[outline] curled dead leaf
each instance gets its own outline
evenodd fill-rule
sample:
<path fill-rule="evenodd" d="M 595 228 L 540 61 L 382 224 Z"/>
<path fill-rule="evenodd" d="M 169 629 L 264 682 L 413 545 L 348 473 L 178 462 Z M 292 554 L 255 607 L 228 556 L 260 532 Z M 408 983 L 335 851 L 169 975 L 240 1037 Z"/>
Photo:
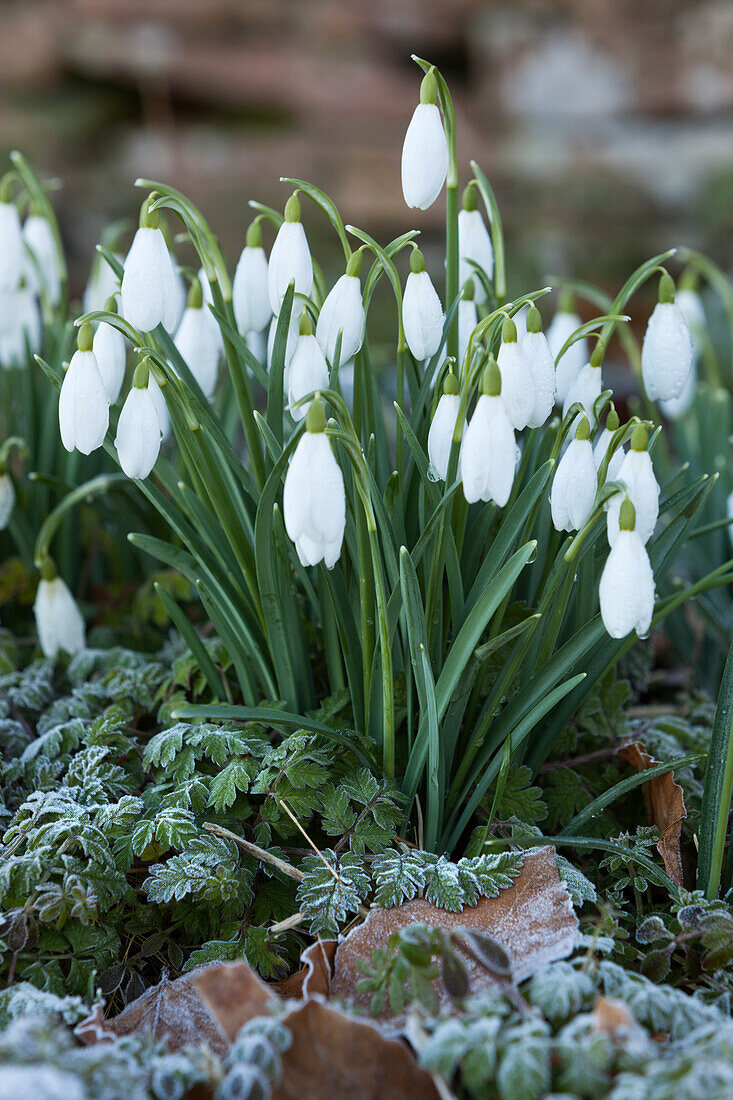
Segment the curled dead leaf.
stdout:
<path fill-rule="evenodd" d="M 192 982 L 199 996 L 228 1040 L 233 1041 L 241 1027 L 255 1016 L 268 1015 L 275 1000 L 272 992 L 258 977 L 245 961 L 241 960 L 204 968 L 192 973 Z"/>
<path fill-rule="evenodd" d="M 306 998 L 316 993 L 328 997 L 333 974 L 335 955 L 338 944 L 336 940 L 323 940 L 319 939 L 304 950 L 301 955 L 302 968 L 291 976 L 272 985 L 278 995 L 284 999 L 293 998 Z"/>
<path fill-rule="evenodd" d="M 673 772 L 669 771 L 644 783 L 642 788 L 649 818 L 662 835 L 657 847 L 668 875 L 678 885 L 683 885 L 683 868 L 680 844 L 682 824 L 687 815 L 682 788 L 674 779 Z M 641 742 L 631 741 L 621 746 L 618 754 L 638 771 L 642 772 L 660 763 L 649 754 Z"/>

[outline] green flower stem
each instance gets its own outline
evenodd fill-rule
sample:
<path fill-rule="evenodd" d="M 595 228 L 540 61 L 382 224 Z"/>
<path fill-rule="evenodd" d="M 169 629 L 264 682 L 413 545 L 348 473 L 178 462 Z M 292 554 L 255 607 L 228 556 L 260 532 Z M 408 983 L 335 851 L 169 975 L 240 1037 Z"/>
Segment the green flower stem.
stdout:
<path fill-rule="evenodd" d="M 76 505 L 87 502 L 116 488 L 123 488 L 134 484 L 121 472 L 101 475 L 79 486 L 67 494 L 45 519 L 37 535 L 34 553 L 34 563 L 38 569 L 49 555 L 49 548 L 61 521 Z"/>

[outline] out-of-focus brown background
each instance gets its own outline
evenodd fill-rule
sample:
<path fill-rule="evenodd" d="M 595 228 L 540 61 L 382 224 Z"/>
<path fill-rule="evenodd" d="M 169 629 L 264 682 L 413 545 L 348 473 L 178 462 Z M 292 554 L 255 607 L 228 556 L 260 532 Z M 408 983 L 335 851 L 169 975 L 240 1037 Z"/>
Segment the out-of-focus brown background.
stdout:
<path fill-rule="evenodd" d="M 384 240 L 414 225 L 438 241 L 442 204 L 425 214 L 405 209 L 398 168 L 403 134 L 418 96 L 420 73 L 409 57 L 413 51 L 439 64 L 455 95 L 462 164 L 477 158 L 494 185 L 506 221 L 511 285 L 519 287 L 553 272 L 571 273 L 615 286 L 641 258 L 677 242 L 704 248 L 727 267 L 733 241 L 733 5 L 732 0 L 11 0 L 0 4 L 0 153 L 20 146 L 44 175 L 64 177 L 65 187 L 55 198 L 69 248 L 75 290 L 82 285 L 92 248 L 106 222 L 121 216 L 135 217 L 140 195 L 131 185 L 138 174 L 173 182 L 203 208 L 233 261 L 243 243 L 250 196 L 281 207 L 288 193 L 277 181 L 281 174 L 310 179 L 331 192 L 347 221 L 359 224 Z M 309 233 L 318 235 L 320 214 L 307 210 Z"/>

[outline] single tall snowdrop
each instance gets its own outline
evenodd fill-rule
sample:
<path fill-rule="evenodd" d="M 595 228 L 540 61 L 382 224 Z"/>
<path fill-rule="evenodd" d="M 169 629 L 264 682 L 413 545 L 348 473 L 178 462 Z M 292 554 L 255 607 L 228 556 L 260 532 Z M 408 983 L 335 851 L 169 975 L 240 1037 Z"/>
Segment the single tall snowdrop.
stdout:
<path fill-rule="evenodd" d="M 50 558 L 46 558 L 41 566 L 41 576 L 34 605 L 34 612 L 39 642 L 43 653 L 47 658 L 54 659 L 63 651 L 71 657 L 85 648 L 85 630 L 84 621 L 78 606 L 65 582 L 58 576 L 55 564 Z"/>
<path fill-rule="evenodd" d="M 432 68 L 422 80 L 420 91 L 420 102 L 414 112 L 405 135 L 402 153 L 401 172 L 403 195 L 408 207 L 426 210 L 435 202 L 445 182 L 449 161 L 448 142 L 438 106 L 438 86 L 435 74 Z"/>
<path fill-rule="evenodd" d="M 531 428 L 540 427 L 550 418 L 555 402 L 556 384 L 554 360 L 546 337 L 542 331 L 541 317 L 538 309 L 533 304 L 527 314 L 527 332 L 521 343 L 521 353 L 530 370 L 534 397 L 533 411 L 527 421 L 527 426 Z"/>
<path fill-rule="evenodd" d="M 340 277 L 323 302 L 316 325 L 316 338 L 328 362 L 333 364 L 339 333 L 341 336 L 340 361 L 345 363 L 352 359 L 360 349 L 363 342 L 366 317 L 363 304 L 360 277 L 363 255 L 361 249 L 350 256 L 345 274 Z"/>
<path fill-rule="evenodd" d="M 619 418 L 614 406 L 610 404 L 604 428 L 597 440 L 594 447 L 594 459 L 597 471 L 599 470 L 607 454 L 615 433 L 620 425 Z M 620 445 L 612 454 L 608 463 L 606 475 L 604 482 L 617 480 L 625 455 L 624 449 Z"/>
<path fill-rule="evenodd" d="M 296 549 L 302 566 L 313 566 L 323 561 L 327 569 L 332 569 L 340 555 L 344 534 L 346 513 L 344 479 L 325 431 L 325 410 L 318 395 L 311 404 L 306 417 L 306 428 L 297 445 L 286 475 L 283 496 L 283 511 L 286 530 Z"/>
<path fill-rule="evenodd" d="M 576 402 L 580 404 L 587 417 L 593 431 L 597 427 L 597 421 L 595 410 L 595 403 L 602 391 L 602 364 L 604 352 L 603 344 L 599 341 L 590 358 L 568 388 L 563 405 L 563 418 L 567 415 L 570 408 Z M 577 427 L 580 413 L 573 424 Z"/>
<path fill-rule="evenodd" d="M 8 524 L 14 508 L 16 500 L 16 495 L 13 481 L 9 473 L 4 469 L 0 469 L 0 530 L 4 530 Z"/>
<path fill-rule="evenodd" d="M 599 586 L 600 610 L 605 629 L 612 638 L 621 639 L 635 630 L 640 639 L 648 635 L 654 610 L 655 594 L 654 576 L 644 543 L 635 527 L 635 509 L 630 499 L 626 498 L 620 508 L 619 517 L 620 529 L 604 567 Z"/>
<path fill-rule="evenodd" d="M 243 336 L 251 332 L 259 332 L 266 327 L 272 315 L 268 289 L 268 263 L 262 242 L 262 231 L 260 221 L 257 217 L 247 229 L 246 242 L 238 261 L 233 282 L 233 307 L 238 329 Z"/>
<path fill-rule="evenodd" d="M 547 331 L 547 338 L 551 353 L 556 362 L 556 374 L 557 402 L 564 403 L 570 386 L 575 380 L 585 364 L 589 361 L 590 354 L 587 339 L 583 336 L 570 345 L 559 359 L 560 353 L 566 343 L 581 326 L 582 322 L 576 311 L 572 294 L 566 292 L 561 296 L 557 311 Z"/>
<path fill-rule="evenodd" d="M 410 273 L 407 278 L 402 302 L 402 315 L 405 338 L 411 353 L 416 360 L 421 361 L 431 358 L 437 351 L 440 345 L 445 319 L 440 299 L 426 270 L 424 257 L 421 251 L 415 247 L 410 258 Z"/>
<path fill-rule="evenodd" d="M 590 427 L 587 417 L 582 416 L 574 437 L 559 461 L 553 481 L 550 500 L 553 526 L 559 531 L 579 530 L 591 514 L 596 495 L 597 476 L 590 436 Z"/>
<path fill-rule="evenodd" d="M 462 207 L 458 215 L 459 267 L 459 284 L 463 285 L 470 277 L 476 279 L 476 301 L 480 304 L 486 300 L 486 291 L 482 281 L 477 275 L 474 264 L 483 272 L 489 280 L 493 279 L 494 267 L 494 254 L 491 238 L 483 218 L 478 208 L 475 184 L 469 184 L 463 192 Z"/>
<path fill-rule="evenodd" d="M 18 209 L 8 196 L 0 194 L 0 290 L 14 290 L 18 285 L 26 269 L 26 257 Z"/>
<path fill-rule="evenodd" d="M 329 368 L 322 350 L 313 334 L 313 328 L 308 313 L 304 309 L 300 322 L 299 335 L 294 353 L 290 361 L 288 375 L 288 409 L 296 422 L 306 416 L 311 403 L 298 403 L 307 395 L 316 391 L 327 389 L 329 384 Z"/>
<path fill-rule="evenodd" d="M 648 433 L 642 425 L 637 425 L 632 434 L 630 452 L 625 456 L 615 479 L 624 483 L 629 498 L 635 509 L 635 530 L 642 542 L 646 544 L 653 533 L 658 519 L 660 490 L 653 469 L 651 458 L 648 452 Z M 624 497 L 619 492 L 609 502 L 607 512 L 607 531 L 609 543 L 612 547 L 618 538 L 620 513 Z"/>
<path fill-rule="evenodd" d="M 313 285 L 313 266 L 309 246 L 301 221 L 301 205 L 296 191 L 287 201 L 284 211 L 284 219 L 279 229 L 270 254 L 268 269 L 268 289 L 270 305 L 273 314 L 278 315 L 287 289 L 291 282 L 295 283 L 295 292 L 310 297 Z"/>
<path fill-rule="evenodd" d="M 478 322 L 478 315 L 475 297 L 475 283 L 473 279 L 469 279 L 464 286 L 458 306 L 458 342 L 459 364 L 463 364 L 468 348 L 471 335 Z"/>
<path fill-rule="evenodd" d="M 143 359 L 135 369 L 132 386 L 120 414 L 115 442 L 115 446 L 123 472 L 130 478 L 144 479 L 149 475 L 159 455 L 161 443 L 161 426 L 154 398 L 149 386 L 150 373 L 147 361 Z"/>
<path fill-rule="evenodd" d="M 204 306 L 202 287 L 198 276 L 192 281 L 185 310 L 174 341 L 175 345 L 200 387 L 207 400 L 212 401 L 216 387 L 222 346 L 220 331 L 216 321 L 207 306 Z"/>
<path fill-rule="evenodd" d="M 446 480 L 453 441 L 459 412 L 460 402 L 458 380 L 454 374 L 450 373 L 445 378 L 442 394 L 438 402 L 429 430 L 427 443 L 429 462 L 429 475 L 432 480 Z"/>
<path fill-rule="evenodd" d="M 159 212 L 148 209 L 155 197 L 151 196 L 141 206 L 140 224 L 125 260 L 121 288 L 121 313 L 133 327 L 144 333 L 152 331 L 160 324 L 171 323 L 179 295 L 176 272 L 161 229 Z"/>
<path fill-rule="evenodd" d="M 114 404 L 119 396 L 125 375 L 127 352 L 127 344 L 123 335 L 114 325 L 101 321 L 98 326 L 93 339 L 93 350 L 103 380 L 110 404 Z M 116 298 L 112 295 L 105 304 L 105 311 L 113 313 L 118 313 Z"/>
<path fill-rule="evenodd" d="M 658 302 L 649 320 L 642 346 L 641 360 L 644 389 L 650 400 L 665 401 L 678 397 L 683 391 L 693 365 L 694 355 L 691 334 L 681 310 L 675 301 L 675 284 L 671 276 L 666 272 L 660 277 Z"/>
<path fill-rule="evenodd" d="M 90 324 L 86 322 L 79 327 L 77 339 L 77 348 L 65 373 L 59 397 L 59 425 L 62 442 L 67 452 L 76 449 L 87 455 L 102 446 L 109 424 L 109 399 L 93 349 L 93 332 Z"/>
<path fill-rule="evenodd" d="M 517 340 L 517 329 L 513 318 L 507 318 L 504 322 L 502 330 L 502 340 L 497 359 L 502 379 L 502 394 L 510 419 L 515 430 L 520 431 L 527 426 L 534 413 L 536 397 L 533 391 L 533 379 L 530 367 Z"/>
<path fill-rule="evenodd" d="M 495 359 L 491 358 L 483 371 L 481 390 L 474 412 L 466 428 L 460 451 L 460 474 L 466 501 L 470 504 L 479 500 L 493 501 L 501 508 L 507 503 L 514 479 L 516 448 L 514 431 L 501 394 L 501 374 Z"/>
<path fill-rule="evenodd" d="M 680 310 L 690 332 L 693 348 L 693 360 L 691 369 L 684 387 L 677 397 L 659 401 L 660 408 L 666 418 L 676 420 L 684 416 L 693 405 L 697 391 L 698 373 L 697 365 L 701 355 L 706 324 L 706 319 L 703 304 L 699 295 L 693 288 L 678 288 L 675 298 L 675 303 Z"/>
<path fill-rule="evenodd" d="M 48 219 L 38 213 L 31 213 L 24 222 L 22 232 L 26 247 L 31 254 L 26 265 L 26 275 L 30 288 L 36 293 L 43 295 L 54 308 L 59 305 L 61 294 L 61 275 L 58 252 L 52 227 Z"/>

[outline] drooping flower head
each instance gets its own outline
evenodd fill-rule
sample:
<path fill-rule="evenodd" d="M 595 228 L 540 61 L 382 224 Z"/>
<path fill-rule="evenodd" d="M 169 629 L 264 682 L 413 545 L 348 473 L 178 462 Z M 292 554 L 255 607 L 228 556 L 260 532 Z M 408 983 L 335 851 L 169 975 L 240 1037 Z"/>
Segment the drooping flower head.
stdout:
<path fill-rule="evenodd" d="M 9 473 L 3 464 L 0 468 L 0 530 L 4 530 L 7 526 L 10 520 L 16 501 L 16 495 L 13 481 Z"/>
<path fill-rule="evenodd" d="M 204 305 L 203 292 L 199 278 L 195 277 L 191 284 L 186 307 L 174 340 L 175 346 L 196 380 L 207 400 L 213 399 L 218 377 L 219 362 L 222 350 L 221 335 L 218 325 L 208 306 Z"/>
<path fill-rule="evenodd" d="M 55 564 L 50 557 L 46 557 L 41 566 L 41 576 L 34 605 L 34 611 L 39 641 L 44 656 L 54 660 L 62 651 L 72 656 L 85 648 L 85 629 L 83 617 L 66 583 L 58 576 Z"/>
<path fill-rule="evenodd" d="M 149 475 L 157 459 L 160 450 L 162 431 L 154 397 L 149 385 L 151 376 L 148 361 L 144 358 L 135 369 L 132 386 L 120 413 L 115 443 L 120 464 L 125 474 L 131 478 L 144 479 Z"/>
<path fill-rule="evenodd" d="M 591 514 L 596 495 L 597 476 L 590 436 L 590 426 L 586 416 L 582 416 L 576 430 L 575 436 L 560 459 L 554 477 L 550 497 L 552 521 L 557 531 L 579 530 Z"/>
<path fill-rule="evenodd" d="M 680 396 L 684 389 L 693 366 L 694 358 L 693 344 L 690 332 L 681 310 L 675 301 L 675 284 L 671 276 L 666 272 L 660 277 L 658 302 L 649 320 L 642 346 L 642 376 L 645 392 L 650 399 L 656 401 L 667 401 Z"/>
<path fill-rule="evenodd" d="M 560 299 L 557 311 L 547 331 L 548 343 L 556 364 L 557 401 L 564 404 L 570 386 L 577 377 L 583 367 L 589 360 L 589 351 L 586 337 L 581 337 L 572 343 L 560 357 L 560 353 L 567 342 L 582 325 L 582 321 L 575 308 L 575 303 L 572 293 L 564 292 Z"/>
<path fill-rule="evenodd" d="M 444 381 L 443 392 L 438 402 L 429 430 L 427 443 L 429 462 L 429 476 L 434 480 L 446 480 L 447 476 L 451 450 L 460 406 L 459 388 L 458 381 L 453 373 L 448 373 Z"/>
<path fill-rule="evenodd" d="M 285 478 L 283 501 L 284 522 L 288 535 L 295 545 L 301 565 L 313 566 L 323 561 L 327 569 L 332 569 L 340 555 L 345 526 L 345 492 L 343 476 L 325 431 L 325 410 L 318 395 L 311 404 L 306 417 L 306 428 L 297 445 Z"/>
<path fill-rule="evenodd" d="M 268 263 L 262 243 L 262 232 L 259 217 L 250 224 L 247 230 L 245 246 L 238 261 L 233 282 L 233 307 L 238 329 L 243 336 L 251 332 L 260 332 L 268 323 L 272 315 L 272 311 L 268 290 Z"/>
<path fill-rule="evenodd" d="M 432 69 L 422 80 L 420 92 L 420 102 L 414 112 L 405 135 L 402 153 L 401 173 L 403 194 L 408 207 L 426 210 L 435 202 L 445 182 L 449 160 L 448 143 L 437 102 L 438 98 L 438 86 L 435 74 Z"/>
<path fill-rule="evenodd" d="M 654 610 L 655 592 L 654 578 L 647 552 L 642 539 L 635 528 L 635 509 L 628 496 L 619 507 L 619 533 L 611 549 L 600 580 L 599 592 L 601 616 L 605 627 L 610 636 L 617 639 L 624 638 L 634 629 L 639 637 L 646 637 L 649 631 Z"/>
<path fill-rule="evenodd" d="M 78 329 L 77 346 L 63 380 L 59 398 L 59 425 L 62 442 L 67 451 L 77 449 L 84 454 L 89 454 L 102 445 L 109 425 L 109 397 L 93 349 L 93 334 L 91 325 L 87 321 Z"/>
<path fill-rule="evenodd" d="M 599 340 L 589 360 L 583 367 L 573 382 L 569 385 L 563 406 L 563 418 L 567 415 L 570 408 L 576 402 L 580 404 L 586 416 L 593 432 L 598 424 L 595 411 L 595 404 L 602 391 L 602 366 L 604 351 L 603 343 Z M 573 425 L 577 426 L 580 417 L 580 413 Z"/>
<path fill-rule="evenodd" d="M 33 211 L 26 219 L 22 227 L 23 238 L 30 255 L 26 264 L 26 276 L 30 289 L 36 294 L 44 295 L 52 307 L 59 305 L 61 294 L 61 275 L 58 252 L 52 226 L 47 218 Z"/>
<path fill-rule="evenodd" d="M 555 403 L 556 383 L 554 359 L 550 350 L 547 339 L 542 331 L 541 316 L 534 303 L 527 313 L 527 332 L 521 343 L 521 353 L 530 371 L 534 401 L 532 412 L 527 421 L 527 427 L 534 428 L 542 426 L 550 417 Z"/>
<path fill-rule="evenodd" d="M 482 280 L 477 274 L 475 265 L 483 272 L 488 280 L 493 279 L 494 267 L 494 255 L 491 237 L 478 207 L 475 183 L 471 182 L 464 190 L 462 200 L 462 207 L 458 215 L 459 263 L 459 284 L 463 285 L 469 278 L 476 278 L 476 301 L 480 304 L 486 300 L 486 291 Z"/>
<path fill-rule="evenodd" d="M 15 290 L 19 284 L 26 266 L 26 260 L 21 225 L 17 207 L 3 188 L 0 198 L 0 290 Z"/>
<path fill-rule="evenodd" d="M 123 334 L 113 325 L 101 320 L 94 335 L 92 350 L 97 360 L 97 364 L 103 380 L 110 404 L 114 404 L 118 398 L 124 381 L 127 353 L 127 344 Z M 105 304 L 105 311 L 112 313 L 118 313 L 116 298 L 112 295 Z"/>
<path fill-rule="evenodd" d="M 478 315 L 475 297 L 475 283 L 473 279 L 469 279 L 464 285 L 458 306 L 458 341 L 459 363 L 463 363 L 467 353 L 471 335 L 478 322 Z"/>
<path fill-rule="evenodd" d="M 301 221 L 301 205 L 296 191 L 287 201 L 284 211 L 284 219 L 279 229 L 271 251 L 268 269 L 268 288 L 270 304 L 273 314 L 279 314 L 283 298 L 290 283 L 294 282 L 295 292 L 310 297 L 313 285 L 313 266 L 309 246 Z"/>
<path fill-rule="evenodd" d="M 496 361 L 492 356 L 483 371 L 480 395 L 462 441 L 460 455 L 460 475 L 466 500 L 469 504 L 479 500 L 493 501 L 501 508 L 507 503 L 514 479 L 516 447 L 514 432 L 501 393 L 502 378 Z"/>
<path fill-rule="evenodd" d="M 122 313 L 132 326 L 142 332 L 150 332 L 159 325 L 174 320 L 179 292 L 176 272 L 160 224 L 159 211 L 149 209 L 156 196 L 154 192 L 142 205 L 139 226 L 125 261 L 121 289 Z"/>
<path fill-rule="evenodd" d="M 615 433 L 619 430 L 620 423 L 618 415 L 613 404 L 611 404 L 606 418 L 605 425 L 594 446 L 594 460 L 598 471 L 605 458 L 612 443 Z M 616 481 L 625 456 L 623 448 L 619 446 L 610 457 L 604 481 Z"/>
<path fill-rule="evenodd" d="M 502 379 L 502 394 L 510 419 L 515 430 L 520 431 L 527 426 L 535 410 L 535 395 L 533 391 L 533 380 L 530 368 L 518 342 L 516 324 L 512 318 L 507 317 L 502 328 L 502 340 L 497 359 Z"/>
<path fill-rule="evenodd" d="M 615 479 L 625 484 L 628 498 L 634 506 L 635 514 L 635 531 L 644 544 L 648 542 L 654 531 L 658 519 L 659 509 L 660 488 L 657 482 L 648 450 L 648 434 L 645 427 L 639 423 L 633 430 L 629 453 L 625 456 Z M 621 494 L 617 494 L 609 501 L 607 513 L 607 529 L 609 544 L 613 546 L 618 536 L 620 520 L 620 511 L 623 505 Z"/>
<path fill-rule="evenodd" d="M 288 407 L 295 421 L 300 421 L 305 417 L 310 407 L 310 403 L 305 403 L 301 400 L 310 393 L 328 388 L 329 382 L 329 370 L 327 361 L 316 338 L 313 334 L 313 328 L 307 310 L 304 310 L 300 320 L 299 336 L 288 368 Z"/>
<path fill-rule="evenodd" d="M 345 364 L 359 351 L 363 342 L 366 317 L 362 299 L 360 276 L 363 254 L 359 249 L 349 257 L 345 274 L 341 276 L 329 293 L 324 301 L 319 314 L 316 329 L 316 338 L 320 347 L 329 363 L 333 364 L 339 333 L 341 337 L 340 362 Z"/>
<path fill-rule="evenodd" d="M 419 361 L 431 358 L 437 351 L 440 346 L 445 318 L 440 299 L 426 270 L 424 257 L 421 251 L 415 247 L 410 258 L 410 273 L 407 278 L 402 305 L 402 314 L 405 339 L 414 358 Z"/>

